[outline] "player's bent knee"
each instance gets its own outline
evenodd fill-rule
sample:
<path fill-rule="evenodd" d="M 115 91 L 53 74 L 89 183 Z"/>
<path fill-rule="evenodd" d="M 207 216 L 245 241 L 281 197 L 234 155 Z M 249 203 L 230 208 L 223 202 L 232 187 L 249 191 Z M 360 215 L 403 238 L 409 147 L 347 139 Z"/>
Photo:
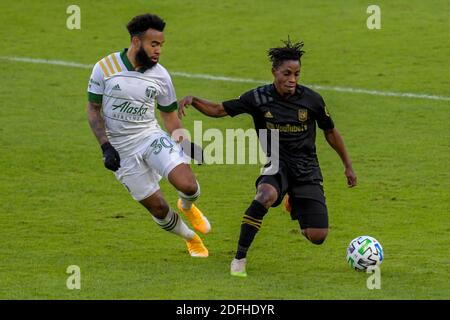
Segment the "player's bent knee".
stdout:
<path fill-rule="evenodd" d="M 198 186 L 196 180 L 191 181 L 187 182 L 180 188 L 182 189 L 178 191 L 180 191 L 187 195 L 193 195 L 197 192 L 198 188 Z"/>
<path fill-rule="evenodd" d="M 264 207 L 269 208 L 271 207 L 273 203 L 275 203 L 278 197 L 278 194 L 275 188 L 271 186 L 267 186 L 261 185 L 258 188 L 257 194 L 255 198 L 255 200 L 256 200 L 261 203 Z"/>
<path fill-rule="evenodd" d="M 192 195 L 196 193 L 198 189 L 197 181 L 193 173 L 188 165 L 184 164 L 180 164 L 180 165 L 176 167 L 170 172 L 168 176 L 169 182 L 171 182 L 174 187 L 179 191 L 187 195 Z"/>
<path fill-rule="evenodd" d="M 323 238 L 313 238 L 309 241 L 312 241 L 310 242 L 316 245 L 321 245 L 325 240 L 325 238 L 321 237 Z"/>
<path fill-rule="evenodd" d="M 325 240 L 328 234 L 328 229 L 317 229 L 313 230 L 309 229 L 307 229 L 303 231 L 302 232 L 310 242 L 317 245 L 321 245 Z"/>
<path fill-rule="evenodd" d="M 192 196 L 198 193 L 200 187 L 195 178 L 193 179 L 188 179 L 178 184 L 177 189 L 179 191 L 185 195 L 188 196 Z"/>

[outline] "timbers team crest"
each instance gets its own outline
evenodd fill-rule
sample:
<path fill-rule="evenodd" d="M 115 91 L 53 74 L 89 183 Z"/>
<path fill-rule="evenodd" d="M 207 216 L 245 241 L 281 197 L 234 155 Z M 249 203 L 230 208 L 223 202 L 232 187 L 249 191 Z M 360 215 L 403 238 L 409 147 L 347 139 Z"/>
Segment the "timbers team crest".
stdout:
<path fill-rule="evenodd" d="M 151 99 L 155 97 L 156 93 L 156 89 L 154 87 L 150 86 L 149 85 L 146 89 L 145 93 L 147 97 L 147 98 Z"/>

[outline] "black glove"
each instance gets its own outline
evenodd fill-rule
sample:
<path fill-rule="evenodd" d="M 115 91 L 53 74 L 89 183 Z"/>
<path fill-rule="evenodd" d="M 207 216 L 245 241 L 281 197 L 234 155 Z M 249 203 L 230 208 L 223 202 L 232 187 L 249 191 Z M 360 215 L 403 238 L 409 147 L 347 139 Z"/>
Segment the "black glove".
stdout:
<path fill-rule="evenodd" d="M 196 161 L 197 161 L 198 165 L 199 165 L 203 164 L 204 158 L 203 149 L 199 146 L 197 144 L 193 143 L 186 139 L 183 139 L 183 140 L 180 144 L 182 148 L 184 153 L 189 157 Z"/>
<path fill-rule="evenodd" d="M 108 169 L 113 171 L 117 171 L 120 167 L 120 158 L 119 154 L 113 146 L 108 142 L 107 142 L 103 144 L 102 143 L 101 148 L 103 152 L 103 156 L 104 166 Z"/>

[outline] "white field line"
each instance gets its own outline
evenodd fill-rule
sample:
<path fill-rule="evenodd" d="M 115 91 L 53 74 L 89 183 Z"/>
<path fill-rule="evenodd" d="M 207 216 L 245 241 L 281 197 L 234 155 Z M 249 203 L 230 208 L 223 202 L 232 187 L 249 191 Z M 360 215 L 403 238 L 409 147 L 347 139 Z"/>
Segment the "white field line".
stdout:
<path fill-rule="evenodd" d="M 419 99 L 450 101 L 450 97 L 425 94 L 413 93 L 394 92 L 375 90 L 363 89 L 347 87 L 329 86 L 310 84 L 306 84 L 306 86 L 319 90 L 352 93 L 395 97 Z M 248 83 L 263 84 L 269 82 L 261 80 L 220 76 L 216 76 L 205 74 L 194 74 L 182 72 L 170 72 L 171 75 L 175 76 L 188 78 L 230 82 L 239 83 Z M 67 61 L 41 59 L 20 57 L 0 56 L 0 59 L 4 60 L 20 62 L 55 65 L 87 69 L 93 68 L 93 65 L 89 64 L 84 64 Z"/>

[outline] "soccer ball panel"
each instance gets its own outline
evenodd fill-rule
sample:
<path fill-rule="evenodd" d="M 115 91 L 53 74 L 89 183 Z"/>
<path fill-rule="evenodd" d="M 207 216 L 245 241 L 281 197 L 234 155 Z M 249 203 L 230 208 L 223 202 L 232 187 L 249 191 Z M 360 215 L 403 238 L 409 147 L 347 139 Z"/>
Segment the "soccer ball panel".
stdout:
<path fill-rule="evenodd" d="M 379 266 L 382 262 L 384 253 L 380 243 L 374 238 L 369 236 L 361 236 L 356 238 L 351 241 L 347 248 L 347 255 L 346 257 L 347 261 L 352 268 L 356 270 L 365 270 L 371 266 Z"/>

